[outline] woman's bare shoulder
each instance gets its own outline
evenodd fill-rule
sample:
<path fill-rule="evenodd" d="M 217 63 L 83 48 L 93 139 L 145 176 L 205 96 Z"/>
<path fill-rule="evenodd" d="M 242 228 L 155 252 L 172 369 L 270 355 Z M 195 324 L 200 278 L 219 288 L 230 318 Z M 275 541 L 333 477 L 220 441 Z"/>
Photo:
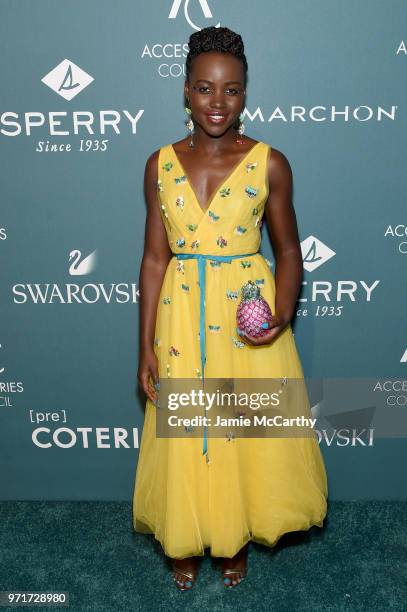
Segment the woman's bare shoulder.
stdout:
<path fill-rule="evenodd" d="M 147 159 L 145 165 L 145 178 L 152 181 L 152 182 L 156 182 L 158 177 L 158 164 L 160 152 L 160 148 L 150 154 Z"/>
<path fill-rule="evenodd" d="M 276 169 L 290 168 L 290 164 L 288 159 L 286 155 L 280 150 L 274 147 L 268 143 L 264 143 L 268 148 L 268 166 L 270 170 Z"/>
<path fill-rule="evenodd" d="M 158 172 L 158 163 L 161 150 L 169 145 L 164 145 L 151 153 L 147 158 L 145 164 L 145 174 L 153 178 L 157 178 Z"/>

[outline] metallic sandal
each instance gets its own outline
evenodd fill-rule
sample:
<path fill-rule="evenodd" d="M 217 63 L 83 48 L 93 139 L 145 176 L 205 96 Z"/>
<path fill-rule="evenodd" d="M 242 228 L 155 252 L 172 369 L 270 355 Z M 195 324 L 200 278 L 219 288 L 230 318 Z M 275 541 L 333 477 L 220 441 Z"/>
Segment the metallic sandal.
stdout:
<path fill-rule="evenodd" d="M 223 578 L 223 583 L 226 588 L 233 588 L 242 582 L 245 578 L 247 574 L 247 568 L 243 569 L 237 569 L 229 568 L 231 569 L 226 569 L 222 572 Z M 237 574 L 240 579 L 241 580 L 236 580 L 235 584 L 234 585 L 232 579 L 227 576 L 235 574 Z"/>
<path fill-rule="evenodd" d="M 196 575 L 193 573 L 178 569 L 175 563 L 172 567 L 174 573 L 184 576 L 188 580 L 184 580 L 180 581 L 174 575 L 173 579 L 176 583 L 179 590 L 183 591 L 191 589 L 195 581 Z"/>

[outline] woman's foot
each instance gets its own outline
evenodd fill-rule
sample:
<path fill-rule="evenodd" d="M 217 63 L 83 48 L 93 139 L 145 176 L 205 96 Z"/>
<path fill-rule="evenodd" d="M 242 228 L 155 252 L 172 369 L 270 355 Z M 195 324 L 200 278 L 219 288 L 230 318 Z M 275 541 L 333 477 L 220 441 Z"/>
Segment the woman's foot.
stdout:
<path fill-rule="evenodd" d="M 232 558 L 223 558 L 222 565 L 222 574 L 224 586 L 228 588 L 232 588 L 241 582 L 246 577 L 247 571 L 247 563 L 248 543 Z"/>
<path fill-rule="evenodd" d="M 196 557 L 190 557 L 183 559 L 172 559 L 172 565 L 174 577 L 173 578 L 178 588 L 183 591 L 192 588 L 196 578 L 197 572 L 197 561 Z"/>

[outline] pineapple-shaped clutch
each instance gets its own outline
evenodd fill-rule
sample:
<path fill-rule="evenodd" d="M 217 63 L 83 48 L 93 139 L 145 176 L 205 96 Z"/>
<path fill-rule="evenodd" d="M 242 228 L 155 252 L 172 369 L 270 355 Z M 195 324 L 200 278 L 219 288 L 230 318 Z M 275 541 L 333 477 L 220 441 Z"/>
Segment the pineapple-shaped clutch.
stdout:
<path fill-rule="evenodd" d="M 239 329 L 254 337 L 258 337 L 264 335 L 270 330 L 261 326 L 272 316 L 272 312 L 268 303 L 260 294 L 260 289 L 254 281 L 249 280 L 241 287 L 241 294 L 242 298 L 237 309 L 236 318 Z"/>

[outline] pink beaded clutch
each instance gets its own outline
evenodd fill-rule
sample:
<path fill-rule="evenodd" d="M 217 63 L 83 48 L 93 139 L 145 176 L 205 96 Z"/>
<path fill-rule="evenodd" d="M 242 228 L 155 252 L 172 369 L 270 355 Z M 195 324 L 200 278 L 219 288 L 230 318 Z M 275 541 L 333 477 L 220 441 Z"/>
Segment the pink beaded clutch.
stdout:
<path fill-rule="evenodd" d="M 263 325 L 268 322 L 272 314 L 271 308 L 265 299 L 261 296 L 259 286 L 254 282 L 249 279 L 242 287 L 240 292 L 242 297 L 237 309 L 236 318 L 238 328 L 248 334 L 254 337 L 259 337 L 268 333 L 269 329 Z"/>

